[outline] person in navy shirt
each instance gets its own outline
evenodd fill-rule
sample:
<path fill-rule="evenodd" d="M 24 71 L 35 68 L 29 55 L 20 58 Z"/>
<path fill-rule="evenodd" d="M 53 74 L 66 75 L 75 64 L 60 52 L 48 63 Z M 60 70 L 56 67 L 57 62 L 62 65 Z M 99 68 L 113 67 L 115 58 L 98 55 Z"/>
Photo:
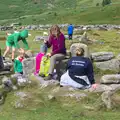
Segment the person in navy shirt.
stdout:
<path fill-rule="evenodd" d="M 71 23 L 68 27 L 68 36 L 69 40 L 72 40 L 72 37 L 74 28 L 72 24 Z"/>
<path fill-rule="evenodd" d="M 67 72 L 61 76 L 60 83 L 61 86 L 71 86 L 75 88 L 80 88 L 84 89 L 86 88 L 90 88 L 91 86 L 94 87 L 96 86 L 95 82 L 94 77 L 93 67 L 91 62 L 89 58 L 87 58 L 83 57 L 84 53 L 84 50 L 82 48 L 78 47 L 76 50 L 76 56 L 71 58 L 68 62 L 67 67 Z"/>

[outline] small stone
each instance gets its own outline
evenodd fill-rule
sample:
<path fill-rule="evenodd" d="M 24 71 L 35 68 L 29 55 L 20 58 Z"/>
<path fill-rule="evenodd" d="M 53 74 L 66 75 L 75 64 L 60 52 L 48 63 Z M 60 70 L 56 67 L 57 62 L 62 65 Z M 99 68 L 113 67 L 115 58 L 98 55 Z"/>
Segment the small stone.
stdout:
<path fill-rule="evenodd" d="M 17 90 L 18 88 L 15 86 L 12 87 L 13 90 Z"/>
<path fill-rule="evenodd" d="M 16 92 L 15 95 L 23 99 L 24 98 L 28 96 L 25 92 Z"/>
<path fill-rule="evenodd" d="M 15 104 L 15 108 L 23 108 L 25 106 L 20 102 L 22 101 L 16 101 Z"/>
<path fill-rule="evenodd" d="M 52 95 L 48 95 L 48 99 L 50 100 L 54 100 L 55 98 L 56 97 Z"/>

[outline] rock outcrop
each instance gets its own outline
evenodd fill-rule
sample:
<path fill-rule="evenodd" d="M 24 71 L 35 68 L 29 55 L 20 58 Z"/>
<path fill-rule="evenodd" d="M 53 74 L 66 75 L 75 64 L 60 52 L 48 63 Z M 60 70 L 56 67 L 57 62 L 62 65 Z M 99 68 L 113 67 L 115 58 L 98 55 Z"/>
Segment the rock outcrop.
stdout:
<path fill-rule="evenodd" d="M 97 53 L 93 53 L 91 54 L 93 61 L 99 62 L 97 61 L 106 61 L 111 60 L 114 56 L 115 55 L 111 52 L 95 52 Z"/>
<path fill-rule="evenodd" d="M 101 81 L 100 79 L 100 83 L 105 84 L 119 84 L 120 82 L 120 74 L 109 74 L 111 75 L 106 75 L 102 76 Z"/>
<path fill-rule="evenodd" d="M 72 44 L 70 48 L 71 56 L 76 56 L 76 48 L 79 46 L 84 49 L 84 57 L 88 57 L 89 59 L 90 56 L 88 46 L 82 43 L 76 43 Z"/>
<path fill-rule="evenodd" d="M 101 70 L 109 70 L 113 71 L 118 72 L 120 71 L 120 60 L 118 59 L 112 59 L 112 60 L 101 62 L 95 62 L 95 66 Z"/>
<path fill-rule="evenodd" d="M 30 74 L 35 72 L 35 67 L 36 65 L 35 58 L 34 57 L 30 58 L 24 59 L 22 63 L 23 67 L 23 71 L 24 75 L 29 76 Z"/>

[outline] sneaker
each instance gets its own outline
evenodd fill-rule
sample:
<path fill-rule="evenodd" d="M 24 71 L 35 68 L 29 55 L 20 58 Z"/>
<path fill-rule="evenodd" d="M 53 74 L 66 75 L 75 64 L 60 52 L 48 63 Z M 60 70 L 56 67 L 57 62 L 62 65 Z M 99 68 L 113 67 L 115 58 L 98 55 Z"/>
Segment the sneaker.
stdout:
<path fill-rule="evenodd" d="M 12 59 L 13 64 L 14 63 L 14 59 Z"/>
<path fill-rule="evenodd" d="M 43 74 L 41 74 L 38 76 L 45 77 L 45 75 Z"/>
<path fill-rule="evenodd" d="M 4 62 L 5 61 L 5 57 L 3 57 Z"/>
<path fill-rule="evenodd" d="M 52 75 L 50 73 L 48 76 L 43 79 L 46 80 L 51 80 L 52 79 Z"/>

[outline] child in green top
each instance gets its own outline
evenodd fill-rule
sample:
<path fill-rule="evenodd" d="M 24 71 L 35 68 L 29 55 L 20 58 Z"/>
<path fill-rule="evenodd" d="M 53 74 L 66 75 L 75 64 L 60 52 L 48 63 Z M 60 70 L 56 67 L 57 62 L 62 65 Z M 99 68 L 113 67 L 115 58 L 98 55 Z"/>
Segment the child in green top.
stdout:
<path fill-rule="evenodd" d="M 14 69 L 15 73 L 19 74 L 23 74 L 23 69 L 22 62 L 24 59 L 24 57 L 25 53 L 23 49 L 20 49 L 19 51 L 20 55 L 16 58 L 15 57 L 14 64 Z"/>
<path fill-rule="evenodd" d="M 20 50 L 20 45 L 18 43 L 21 39 L 22 41 L 23 42 L 26 49 L 28 50 L 29 48 L 28 44 L 26 40 L 26 39 L 28 36 L 28 31 L 26 30 L 22 30 L 22 31 L 18 33 L 14 33 L 8 36 L 6 42 L 6 51 L 4 53 L 3 58 L 4 60 L 6 55 L 10 50 L 11 47 L 12 49 L 12 61 L 14 61 L 14 53 L 17 47 L 18 50 Z"/>

